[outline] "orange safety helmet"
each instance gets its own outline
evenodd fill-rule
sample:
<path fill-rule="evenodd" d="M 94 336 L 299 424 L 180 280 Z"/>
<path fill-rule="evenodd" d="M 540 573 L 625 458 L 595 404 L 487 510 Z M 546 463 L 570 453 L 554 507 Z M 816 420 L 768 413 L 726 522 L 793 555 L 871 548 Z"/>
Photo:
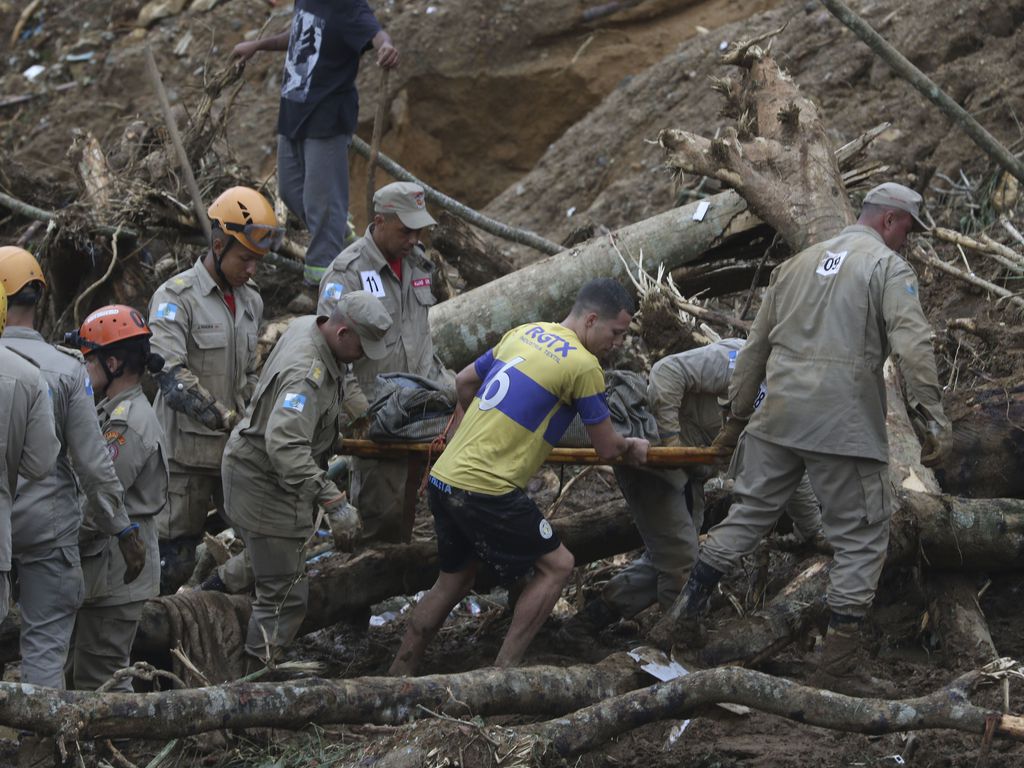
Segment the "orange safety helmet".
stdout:
<path fill-rule="evenodd" d="M 13 295 L 17 293 L 30 283 L 37 281 L 46 284 L 42 269 L 35 257 L 25 249 L 15 246 L 2 246 L 0 250 L 0 278 L 7 295 Z"/>
<path fill-rule="evenodd" d="M 127 339 L 138 337 L 149 338 L 152 334 L 142 315 L 137 310 L 125 305 L 109 305 L 96 310 L 85 319 L 80 330 L 69 333 L 64 337 L 67 343 L 76 347 L 86 355 Z"/>
<path fill-rule="evenodd" d="M 209 206 L 208 215 L 211 221 L 217 223 L 220 228 L 248 249 L 262 256 L 271 250 L 279 246 L 283 238 L 284 228 L 279 226 L 273 208 L 263 195 L 248 187 L 236 186 L 226 190 Z"/>

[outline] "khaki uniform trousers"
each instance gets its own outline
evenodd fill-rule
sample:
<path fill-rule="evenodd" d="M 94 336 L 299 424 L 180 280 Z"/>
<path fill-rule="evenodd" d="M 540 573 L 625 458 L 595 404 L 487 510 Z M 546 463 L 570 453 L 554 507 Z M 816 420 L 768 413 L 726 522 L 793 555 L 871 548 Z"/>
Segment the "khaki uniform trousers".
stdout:
<path fill-rule="evenodd" d="M 68 655 L 77 612 L 84 599 L 85 587 L 77 546 L 56 548 L 44 553 L 15 555 L 14 559 L 17 566 L 21 615 L 20 649 L 21 655 L 21 682 L 60 689 L 65 687 L 64 669 Z"/>
<path fill-rule="evenodd" d="M 700 560 L 724 573 L 729 572 L 743 555 L 749 554 L 775 523 L 787 501 L 797 487 L 805 470 L 821 505 L 823 533 L 836 552 L 829 579 L 828 604 L 834 613 L 863 617 L 871 606 L 887 550 L 892 500 L 887 464 L 876 460 L 806 451 L 777 445 L 745 432 L 737 445 L 735 460 L 739 468 L 733 490 L 735 500 L 725 520 L 711 530 L 700 552 Z"/>
<path fill-rule="evenodd" d="M 79 610 L 75 632 L 75 640 L 71 656 L 72 682 L 75 690 L 95 690 L 105 683 L 119 670 L 131 666 L 130 654 L 146 600 L 140 600 L 120 605 L 98 606 L 85 605 Z M 134 692 L 131 678 L 125 678 L 111 687 L 111 691 Z"/>
<path fill-rule="evenodd" d="M 256 594 L 248 627 L 245 646 L 246 652 L 264 661 L 269 657 L 278 658 L 279 652 L 295 638 L 306 614 L 309 588 L 305 572 L 305 538 L 291 538 L 266 536 L 236 527 L 236 531 L 243 539 L 251 563 L 256 586 Z"/>
<path fill-rule="evenodd" d="M 223 492 L 220 474 L 215 471 L 189 468 L 171 460 L 168 490 L 168 506 L 157 515 L 159 541 L 166 541 L 184 537 L 201 538 L 209 511 L 214 508 L 223 513 Z"/>
<path fill-rule="evenodd" d="M 657 601 L 666 610 L 675 601 L 696 561 L 698 550 L 698 536 L 703 516 L 703 505 L 697 505 L 696 517 L 691 515 L 684 488 L 685 478 L 681 472 L 667 473 L 616 467 L 615 474 L 646 548 L 643 555 L 613 577 L 606 585 L 602 593 L 603 599 L 625 618 L 631 618 Z"/>

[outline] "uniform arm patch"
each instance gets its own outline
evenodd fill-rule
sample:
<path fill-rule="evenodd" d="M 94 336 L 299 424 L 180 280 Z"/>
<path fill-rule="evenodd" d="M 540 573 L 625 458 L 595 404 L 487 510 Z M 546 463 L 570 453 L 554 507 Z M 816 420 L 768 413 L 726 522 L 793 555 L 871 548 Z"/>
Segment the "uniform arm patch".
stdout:
<path fill-rule="evenodd" d="M 292 392 L 287 392 L 284 397 L 282 403 L 282 408 L 286 410 L 291 410 L 301 413 L 304 409 L 306 404 L 307 398 L 305 394 Z"/>

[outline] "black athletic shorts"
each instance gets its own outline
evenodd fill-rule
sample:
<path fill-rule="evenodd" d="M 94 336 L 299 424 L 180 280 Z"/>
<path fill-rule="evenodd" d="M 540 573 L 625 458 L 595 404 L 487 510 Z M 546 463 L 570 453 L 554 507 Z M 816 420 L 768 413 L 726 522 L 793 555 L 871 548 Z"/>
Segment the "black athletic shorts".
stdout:
<path fill-rule="evenodd" d="M 538 558 L 560 547 L 560 539 L 532 500 L 519 489 L 497 496 L 472 492 L 453 487 L 430 475 L 428 495 L 429 507 L 433 515 L 437 537 L 440 570 L 449 573 L 462 571 L 475 557 L 493 566 L 501 583 L 508 585 L 527 574 Z"/>

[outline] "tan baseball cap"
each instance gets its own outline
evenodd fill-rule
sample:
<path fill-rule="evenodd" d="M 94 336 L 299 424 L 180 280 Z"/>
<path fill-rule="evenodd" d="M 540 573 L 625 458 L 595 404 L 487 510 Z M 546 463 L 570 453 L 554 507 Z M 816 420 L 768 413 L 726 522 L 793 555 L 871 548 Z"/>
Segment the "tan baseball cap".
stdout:
<path fill-rule="evenodd" d="M 875 187 L 868 192 L 863 200 L 864 204 L 871 204 L 899 209 L 910 213 L 915 223 L 913 231 L 926 231 L 931 228 L 920 218 L 920 207 L 923 201 L 922 196 L 915 191 L 903 185 L 893 182 L 886 182 Z"/>
<path fill-rule="evenodd" d="M 338 302 L 337 307 L 349 321 L 345 324 L 354 330 L 359 337 L 366 357 L 372 360 L 378 360 L 387 356 L 387 347 L 383 339 L 393 322 L 391 317 L 380 300 L 364 290 L 359 290 L 344 293 Z"/>
<path fill-rule="evenodd" d="M 395 213 L 406 227 L 417 230 L 438 224 L 427 211 L 424 190 L 420 185 L 408 182 L 395 182 L 382 187 L 373 195 L 374 212 L 384 214 Z"/>

